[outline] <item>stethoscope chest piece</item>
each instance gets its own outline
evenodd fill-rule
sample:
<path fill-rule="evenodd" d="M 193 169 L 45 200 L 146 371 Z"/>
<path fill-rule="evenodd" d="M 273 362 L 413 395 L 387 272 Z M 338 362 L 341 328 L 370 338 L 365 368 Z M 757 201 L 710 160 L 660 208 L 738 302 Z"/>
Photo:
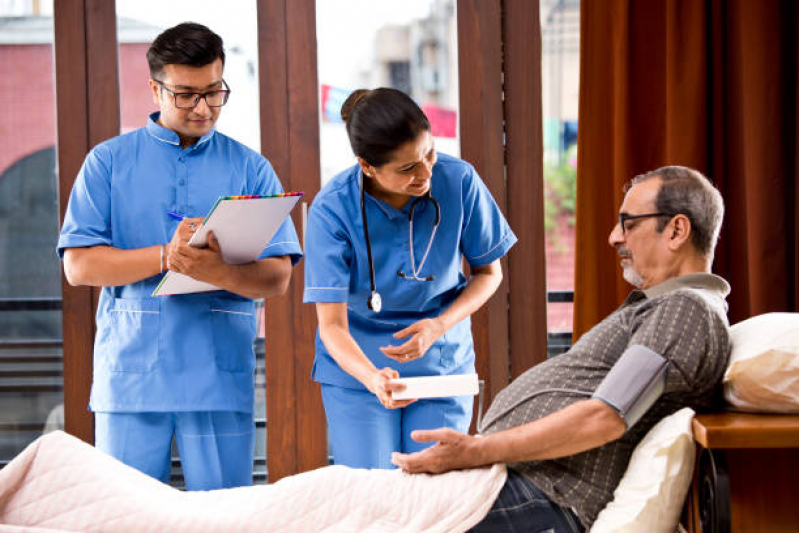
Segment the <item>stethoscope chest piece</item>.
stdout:
<path fill-rule="evenodd" d="M 373 291 L 369 297 L 367 302 L 369 309 L 376 313 L 380 313 L 382 306 L 382 300 L 380 294 L 375 291 Z"/>

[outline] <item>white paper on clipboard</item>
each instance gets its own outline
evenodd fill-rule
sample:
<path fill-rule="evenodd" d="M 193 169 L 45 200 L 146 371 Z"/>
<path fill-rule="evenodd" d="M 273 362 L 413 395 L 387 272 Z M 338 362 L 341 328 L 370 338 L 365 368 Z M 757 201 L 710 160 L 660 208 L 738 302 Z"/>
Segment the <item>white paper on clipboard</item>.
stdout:
<path fill-rule="evenodd" d="M 300 198 L 301 193 L 283 196 L 274 196 L 234 199 L 220 198 L 206 217 L 189 242 L 191 246 L 204 247 L 207 243 L 207 236 L 212 230 L 218 241 L 225 261 L 232 264 L 242 264 L 251 262 L 257 259 Z M 176 272 L 168 271 L 151 296 L 160 296 L 220 290 L 220 288 Z"/>

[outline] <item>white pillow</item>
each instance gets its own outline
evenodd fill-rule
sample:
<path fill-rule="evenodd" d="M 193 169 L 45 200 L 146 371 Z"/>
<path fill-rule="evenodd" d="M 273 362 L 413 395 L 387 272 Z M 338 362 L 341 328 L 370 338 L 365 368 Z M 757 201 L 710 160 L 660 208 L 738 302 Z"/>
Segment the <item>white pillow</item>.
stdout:
<path fill-rule="evenodd" d="M 799 413 L 799 313 L 769 313 L 750 318 L 731 327 L 732 348 L 730 363 L 724 377 L 724 395 L 727 401 L 738 410 L 756 412 Z"/>
<path fill-rule="evenodd" d="M 661 533 L 674 533 L 677 526 L 692 476 L 695 456 L 695 450 L 691 425 L 695 411 L 686 407 L 661 420 L 647 434 L 634 450 L 625 473 L 614 493 L 614 498 L 599 514 L 589 533 Z"/>

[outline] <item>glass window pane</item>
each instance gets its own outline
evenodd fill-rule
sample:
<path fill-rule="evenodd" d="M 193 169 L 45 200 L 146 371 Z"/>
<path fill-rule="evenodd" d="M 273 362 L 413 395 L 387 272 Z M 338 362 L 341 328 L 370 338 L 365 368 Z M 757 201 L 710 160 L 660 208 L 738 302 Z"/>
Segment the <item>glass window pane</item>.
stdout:
<path fill-rule="evenodd" d="M 205 0 L 178 0 L 166 2 L 159 0 L 116 0 L 119 52 L 121 127 L 123 133 L 144 126 L 150 114 L 158 110 L 152 99 L 148 84 L 149 74 L 146 52 L 153 39 L 164 30 L 180 23 L 189 21 L 204 24 L 223 38 L 226 56 L 224 78 L 231 90 L 230 98 L 222 110 L 215 128 L 260 153 L 257 9 L 256 0 L 241 0 L 230 4 Z M 266 447 L 266 429 L 263 331 L 255 342 L 256 366 L 254 411 L 256 420 L 254 483 L 266 483 L 265 453 Z M 179 465 L 177 448 L 173 445 L 173 468 L 172 485 L 182 486 L 182 473 Z M 262 307 L 257 315 L 262 321 Z"/>
<path fill-rule="evenodd" d="M 546 234 L 547 290 L 574 292 L 574 211 L 575 207 L 579 72 L 579 0 L 541 0 L 542 62 L 542 88 L 544 135 L 545 221 Z M 560 302 L 548 304 L 548 326 L 551 355 L 553 346 L 557 345 L 557 352 L 563 351 L 564 338 L 570 338 L 573 324 L 573 302 L 562 302 L 562 295 L 557 295 Z"/>
<path fill-rule="evenodd" d="M 0 92 L 6 105 L 0 125 L 0 243 L 0 465 L 4 465 L 44 431 L 63 428 L 61 283 L 59 259 L 55 253 L 59 224 L 55 151 L 56 141 L 52 6 L 47 13 L 31 2 L 0 3 Z"/>
<path fill-rule="evenodd" d="M 409 0 L 401 2 L 390 0 L 316 0 L 318 60 L 320 91 L 320 129 L 322 185 L 338 173 L 356 163 L 340 115 L 341 104 L 352 91 L 359 88 L 392 87 L 406 92 L 420 105 L 429 118 L 437 150 L 455 156 L 460 156 L 458 127 L 457 36 L 454 0 Z"/>

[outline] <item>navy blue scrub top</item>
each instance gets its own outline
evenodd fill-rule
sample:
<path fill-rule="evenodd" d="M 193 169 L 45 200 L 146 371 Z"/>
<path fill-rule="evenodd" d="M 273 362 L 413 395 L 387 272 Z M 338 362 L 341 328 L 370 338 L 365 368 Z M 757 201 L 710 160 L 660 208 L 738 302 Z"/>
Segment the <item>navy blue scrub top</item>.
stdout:
<path fill-rule="evenodd" d="M 150 296 L 164 275 L 160 274 L 129 285 L 102 288 L 96 317 L 97 327 L 94 349 L 94 369 L 90 409 L 105 412 L 180 411 L 205 411 L 218 410 L 251 412 L 253 408 L 254 339 L 256 332 L 255 308 L 253 300 L 224 291 L 157 297 Z M 204 216 L 220 195 L 268 195 L 284 191 L 269 162 L 263 156 L 232 139 L 213 130 L 189 147 L 182 149 L 177 134 L 159 125 L 157 112 L 151 116 L 146 127 L 98 144 L 88 155 L 78 175 L 71 194 L 57 248 L 61 258 L 66 248 L 106 245 L 122 249 L 134 249 L 168 243 L 179 222 L 168 216 L 166 211 L 177 211 L 188 217 Z M 295 264 L 302 256 L 294 227 L 288 218 L 258 258 L 289 255 Z"/>
<path fill-rule="evenodd" d="M 304 302 L 346 302 L 350 333 L 376 368 L 393 367 L 404 377 L 474 372 L 474 354 L 469 317 L 455 325 L 433 344 L 423 357 L 407 363 L 400 363 L 384 356 L 378 347 L 402 344 L 410 338 L 393 339 L 394 333 L 421 319 L 439 316 L 462 291 L 467 281 L 462 271 L 462 258 L 475 267 L 487 265 L 504 256 L 517 240 L 482 180 L 471 165 L 455 157 L 440 154 L 432 172 L 431 195 L 440 203 L 441 219 L 430 252 L 419 277 L 434 276 L 434 281 L 406 280 L 397 275 L 398 270 L 411 275 L 409 214 L 413 199 L 400 210 L 366 193 L 365 202 L 375 273 L 376 290 L 382 297 L 382 311 L 376 313 L 367 308 L 367 299 L 371 293 L 369 270 L 361 211 L 359 166 L 355 165 L 334 177 L 315 198 L 309 212 L 306 234 Z M 323 344 L 317 331 L 313 378 L 318 382 L 363 390 L 363 385 L 339 367 Z M 435 220 L 435 209 L 431 201 L 421 200 L 414 209 L 413 236 L 415 264 L 418 268 L 427 248 Z"/>

